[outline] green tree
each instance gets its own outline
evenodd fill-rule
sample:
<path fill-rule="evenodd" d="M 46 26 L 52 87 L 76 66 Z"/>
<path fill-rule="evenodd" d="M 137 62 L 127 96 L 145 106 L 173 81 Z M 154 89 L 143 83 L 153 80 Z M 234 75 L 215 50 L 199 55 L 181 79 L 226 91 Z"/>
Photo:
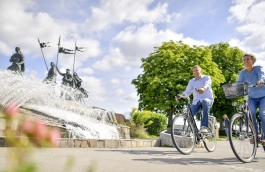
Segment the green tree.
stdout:
<path fill-rule="evenodd" d="M 132 80 L 132 84 L 134 84 L 136 88 L 137 92 L 139 96 L 139 110 L 147 110 L 159 112 L 164 112 L 168 117 L 168 126 L 170 126 L 172 122 L 172 117 L 176 110 L 175 107 L 176 104 L 175 97 L 178 93 L 182 93 L 185 89 L 190 79 L 193 78 L 192 69 L 194 65 L 200 65 L 203 70 L 203 73 L 211 76 L 213 83 L 213 90 L 217 90 L 221 83 L 225 81 L 224 77 L 221 72 L 216 63 L 212 61 L 212 56 L 211 49 L 207 46 L 195 46 L 191 47 L 181 41 L 177 42 L 170 41 L 164 43 L 159 47 L 155 47 L 155 51 L 149 55 L 149 57 L 142 59 L 143 74 L 139 74 L 137 78 Z"/>
<path fill-rule="evenodd" d="M 219 88 L 218 86 L 216 90 L 215 89 L 215 94 L 216 98 L 213 106 L 211 110 L 215 115 L 217 118 L 222 120 L 222 115 L 225 114 L 229 115 L 229 117 L 231 117 L 234 111 L 233 107 L 231 106 L 232 102 L 236 100 L 232 99 L 226 99 L 223 91 L 221 87 L 221 85 L 225 84 L 226 83 L 232 83 L 236 81 L 237 80 L 239 71 L 243 69 L 244 67 L 242 61 L 243 51 L 236 47 L 231 47 L 228 43 L 224 43 L 222 42 L 218 44 L 213 44 L 209 46 L 212 52 L 212 58 L 215 63 L 218 64 L 220 70 L 221 69 L 223 74 L 225 78 L 225 82 L 221 83 Z"/>

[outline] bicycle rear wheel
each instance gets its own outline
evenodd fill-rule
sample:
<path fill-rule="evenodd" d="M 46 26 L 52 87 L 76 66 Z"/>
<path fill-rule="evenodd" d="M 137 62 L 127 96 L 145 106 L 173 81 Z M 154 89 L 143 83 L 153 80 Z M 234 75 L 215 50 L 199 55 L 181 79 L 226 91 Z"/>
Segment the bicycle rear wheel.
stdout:
<path fill-rule="evenodd" d="M 245 163 L 250 162 L 255 158 L 257 146 L 257 136 L 252 122 L 248 121 L 248 130 L 246 126 L 247 121 L 244 114 L 242 113 L 237 113 L 232 116 L 232 117 L 230 121 L 229 135 L 229 139 L 230 145 L 235 155 L 240 161 Z"/>
<path fill-rule="evenodd" d="M 194 150 L 195 146 L 195 141 L 196 139 L 194 126 L 190 123 L 190 120 L 188 120 L 188 115 L 186 114 L 179 114 L 174 117 L 171 128 L 171 135 L 172 141 L 177 150 L 181 153 L 185 155 L 189 154 Z"/>
<path fill-rule="evenodd" d="M 215 150 L 216 146 L 216 138 L 215 127 L 213 123 L 209 121 L 209 127 L 207 128 L 208 132 L 204 133 L 203 136 L 203 142 L 205 147 L 208 152 L 213 152 Z"/>

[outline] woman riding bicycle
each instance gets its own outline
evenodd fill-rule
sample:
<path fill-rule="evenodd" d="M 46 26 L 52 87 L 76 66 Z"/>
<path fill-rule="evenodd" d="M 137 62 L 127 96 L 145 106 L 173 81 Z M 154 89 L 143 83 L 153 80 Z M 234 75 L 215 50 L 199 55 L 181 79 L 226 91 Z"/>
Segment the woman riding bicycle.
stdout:
<path fill-rule="evenodd" d="M 196 78 L 191 79 L 188 84 L 185 91 L 183 92 L 181 96 L 186 96 L 191 94 L 192 91 L 193 95 L 193 102 L 191 106 L 191 110 L 193 115 L 195 116 L 199 111 L 201 106 L 202 106 L 203 116 L 202 118 L 200 131 L 203 132 L 207 132 L 206 126 L 207 128 L 208 126 L 208 119 L 210 115 L 210 108 L 211 108 L 214 101 L 211 87 L 212 83 L 210 76 L 204 75 L 202 75 L 201 67 L 197 65 L 195 65 L 192 70 L 195 77 Z"/>
<path fill-rule="evenodd" d="M 253 66 L 256 61 L 256 57 L 252 54 L 245 54 L 242 59 L 245 67 L 246 68 L 240 71 L 238 81 L 248 82 L 249 84 L 253 85 L 257 84 L 259 86 L 257 87 L 249 88 L 248 91 L 248 105 L 249 105 L 253 120 L 256 131 L 258 135 L 258 127 L 257 123 L 256 114 L 257 108 L 259 108 L 259 114 L 262 126 L 262 130 L 264 134 L 265 132 L 265 84 L 264 86 L 265 79 L 265 75 L 262 66 Z M 263 135 L 263 143 L 265 139 L 265 135 Z"/>

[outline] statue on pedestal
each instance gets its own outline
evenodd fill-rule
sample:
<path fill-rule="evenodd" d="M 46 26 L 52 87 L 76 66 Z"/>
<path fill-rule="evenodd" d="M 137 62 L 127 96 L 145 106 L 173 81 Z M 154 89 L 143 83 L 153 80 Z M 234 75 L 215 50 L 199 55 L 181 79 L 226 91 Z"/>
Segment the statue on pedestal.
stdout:
<path fill-rule="evenodd" d="M 18 73 L 23 74 L 25 70 L 24 57 L 24 56 L 20 50 L 20 48 L 18 47 L 15 48 L 16 53 L 12 55 L 9 61 L 12 62 L 12 65 L 7 68 L 7 69 Z"/>

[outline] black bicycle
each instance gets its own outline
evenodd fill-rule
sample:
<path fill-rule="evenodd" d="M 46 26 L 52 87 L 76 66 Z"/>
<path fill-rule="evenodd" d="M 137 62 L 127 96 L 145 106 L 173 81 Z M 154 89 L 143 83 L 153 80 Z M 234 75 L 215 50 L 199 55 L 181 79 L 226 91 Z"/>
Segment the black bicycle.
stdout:
<path fill-rule="evenodd" d="M 259 120 L 260 135 L 257 135 L 256 133 L 251 113 L 247 102 L 248 88 L 252 87 L 256 87 L 256 85 L 250 85 L 246 82 L 236 82 L 231 84 L 226 84 L 222 86 L 224 91 L 226 99 L 231 99 L 240 97 L 244 96 L 244 100 L 243 104 L 238 107 L 236 102 L 231 103 L 235 108 L 236 113 L 232 117 L 230 121 L 229 132 L 229 139 L 230 145 L 235 155 L 240 161 L 245 163 L 250 162 L 255 158 L 256 152 L 258 145 L 258 143 L 262 143 L 261 136 L 261 124 Z"/>
<path fill-rule="evenodd" d="M 193 115 L 192 114 L 191 109 L 190 98 L 188 97 L 182 97 L 178 94 L 179 98 L 185 98 L 187 99 L 187 103 L 186 108 L 184 108 L 182 113 L 176 115 L 173 120 L 171 127 L 171 137 L 174 145 L 179 152 L 185 155 L 189 154 L 194 150 L 195 146 L 203 142 L 203 143 L 205 147 L 208 152 L 212 152 L 215 150 L 216 146 L 216 135 L 215 130 L 216 118 L 212 116 L 209 117 L 209 122 L 207 130 L 207 132 L 203 133 L 202 133 L 198 130 L 196 122 Z"/>

